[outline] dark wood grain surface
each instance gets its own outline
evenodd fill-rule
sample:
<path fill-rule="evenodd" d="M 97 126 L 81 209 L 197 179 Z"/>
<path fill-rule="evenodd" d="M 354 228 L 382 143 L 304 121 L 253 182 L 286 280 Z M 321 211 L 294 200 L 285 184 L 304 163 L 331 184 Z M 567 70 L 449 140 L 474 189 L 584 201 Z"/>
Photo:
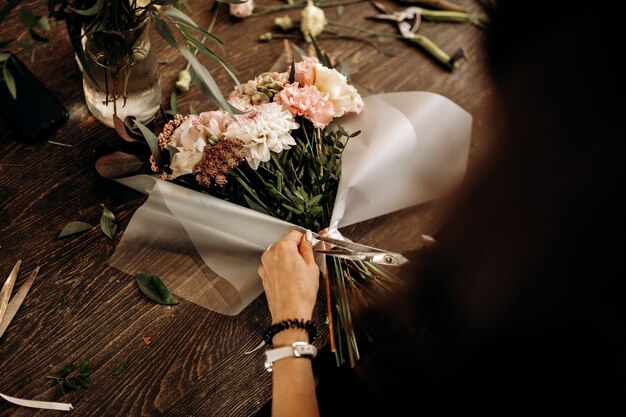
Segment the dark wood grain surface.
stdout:
<path fill-rule="evenodd" d="M 257 344 L 270 319 L 263 295 L 237 316 L 222 316 L 186 301 L 171 308 L 152 303 L 141 296 L 132 277 L 106 264 L 134 211 L 144 202 L 145 196 L 112 181 L 100 178 L 94 169 L 94 147 L 115 137 L 115 131 L 99 123 L 87 110 L 82 91 L 82 79 L 61 23 L 57 23 L 57 30 L 48 43 L 40 46 L 34 63 L 29 63 L 27 53 L 14 49 L 31 70 L 68 108 L 71 119 L 54 134 L 37 143 L 24 143 L 0 119 L 0 277 L 2 282 L 18 259 L 24 261 L 16 289 L 37 264 L 42 267 L 38 279 L 0 343 L 0 392 L 11 396 L 42 400 L 71 402 L 75 408 L 71 413 L 80 416 L 253 416 L 271 397 L 271 376 L 263 370 L 261 350 L 248 356 L 242 353 Z M 474 115 L 474 130 L 469 169 L 479 163 L 488 145 L 482 138 L 491 91 L 482 49 L 483 31 L 466 24 L 437 24 L 425 22 L 419 30 L 449 52 L 464 46 L 470 57 L 455 73 L 448 72 L 415 47 L 396 39 L 382 39 L 380 44 L 395 54 L 388 58 L 366 43 L 348 40 L 325 40 L 320 43 L 331 55 L 349 64 L 352 82 L 371 93 L 416 90 L 432 91 L 447 96 Z M 244 81 L 270 68 L 283 51 L 282 41 L 258 42 L 258 36 L 272 29 L 274 17 L 288 14 L 297 19 L 299 10 L 240 20 L 229 17 L 223 4 L 214 31 L 225 43 L 221 55 L 239 71 L 239 78 Z M 401 252 L 417 247 L 420 233 L 436 233 L 441 215 L 437 204 L 430 203 L 369 221 L 344 231 L 347 236 L 363 243 Z M 89 388 L 62 395 L 55 382 L 45 378 L 58 372 L 68 362 L 78 362 L 89 358 L 94 371 Z M 55 238 L 65 224 L 78 219 L 98 225 L 103 203 L 117 216 L 120 230 L 113 242 L 97 228 L 77 236 L 59 240 Z M 170 96 L 178 71 L 185 66 L 182 57 L 153 34 L 153 45 L 160 60 L 164 96 Z M 342 21 L 372 30 L 395 31 L 393 24 L 364 19 L 377 11 L 367 2 L 344 7 Z M 0 402 L 0 416 L 52 416 L 63 412 L 39 411 Z M 191 104 L 197 110 L 214 108 L 199 92 L 193 90 L 179 97 L 179 110 Z M 194 19 L 203 26 L 210 25 L 209 2 L 189 0 Z M 203 60 L 226 94 L 232 87 L 232 79 L 213 63 Z M 0 40 L 17 34 L 16 10 L 0 29 Z M 482 11 L 478 1 L 457 1 L 472 11 Z M 117 376 L 113 369 L 126 362 L 127 370 Z M 335 9 L 326 9 L 328 17 L 340 20 Z M 319 345 L 325 344 L 328 333 L 323 327 Z M 399 3 L 383 1 L 391 9 L 404 7 Z M 323 322 L 323 307 L 317 310 L 318 322 Z M 72 147 L 50 144 L 48 140 L 62 142 Z M 152 343 L 145 346 L 142 337 L 151 337 Z"/>

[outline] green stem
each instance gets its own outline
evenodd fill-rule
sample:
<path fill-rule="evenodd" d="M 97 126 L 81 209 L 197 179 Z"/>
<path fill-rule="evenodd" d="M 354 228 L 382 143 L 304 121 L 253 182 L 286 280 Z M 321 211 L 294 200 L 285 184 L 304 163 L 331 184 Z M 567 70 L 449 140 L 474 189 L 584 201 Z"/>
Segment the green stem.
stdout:
<path fill-rule="evenodd" d="M 303 8 L 307 6 L 307 2 L 294 2 L 296 3 L 282 5 L 272 6 L 255 6 L 255 11 L 252 15 L 252 17 L 260 16 L 276 12 L 294 9 Z M 320 8 L 330 8 L 334 7 L 350 5 L 367 1 L 368 0 L 344 0 L 330 3 L 326 3 L 320 2 L 314 5 Z"/>
<path fill-rule="evenodd" d="M 415 35 L 411 38 L 405 38 L 409 41 L 416 44 L 422 48 L 438 61 L 452 71 L 458 69 L 459 63 L 441 49 L 433 42 L 428 38 L 422 35 Z"/>
<path fill-rule="evenodd" d="M 435 10 L 425 9 L 421 8 L 421 16 L 425 19 L 434 22 L 461 23 L 466 23 L 471 21 L 471 17 L 469 13 L 463 12 L 440 10 Z"/>

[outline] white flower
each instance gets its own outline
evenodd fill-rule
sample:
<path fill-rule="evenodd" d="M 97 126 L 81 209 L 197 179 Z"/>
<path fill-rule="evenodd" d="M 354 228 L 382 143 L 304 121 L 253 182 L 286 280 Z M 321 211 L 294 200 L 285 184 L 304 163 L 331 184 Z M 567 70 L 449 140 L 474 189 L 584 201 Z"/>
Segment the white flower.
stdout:
<path fill-rule="evenodd" d="M 312 0 L 308 0 L 308 5 L 302 10 L 301 17 L 301 30 L 303 33 L 307 42 L 311 42 L 312 41 L 311 37 L 316 37 L 323 32 L 326 22 L 324 11 L 320 8 L 314 5 Z"/>
<path fill-rule="evenodd" d="M 249 0 L 245 2 L 238 4 L 229 4 L 229 11 L 231 15 L 236 17 L 243 18 L 251 16 L 253 12 L 254 8 L 254 0 Z"/>
<path fill-rule="evenodd" d="M 176 148 L 178 151 L 172 159 L 170 166 L 172 170 L 172 176 L 175 177 L 186 174 L 191 173 L 195 165 L 201 160 L 206 143 L 203 132 L 204 129 L 198 127 L 203 126 L 201 119 L 197 116 L 189 116 L 173 133 L 170 140 L 170 145 Z"/>
<path fill-rule="evenodd" d="M 363 106 L 363 101 L 356 88 L 348 83 L 347 78 L 339 72 L 333 69 L 324 66 L 320 64 L 316 64 L 316 68 L 314 85 L 321 91 L 328 94 L 334 106 L 336 117 L 340 117 L 347 112 L 352 112 L 359 113 Z"/>
<path fill-rule="evenodd" d="M 234 122 L 230 124 L 225 134 L 225 139 L 238 139 L 244 142 L 244 150 L 246 154 L 246 160 L 251 167 L 256 170 L 261 162 L 269 161 L 271 157 L 270 151 L 279 153 L 297 144 L 291 134 L 292 129 L 296 129 L 300 126 L 295 122 L 291 112 L 276 103 L 265 103 L 253 107 L 248 114 L 235 116 Z"/>

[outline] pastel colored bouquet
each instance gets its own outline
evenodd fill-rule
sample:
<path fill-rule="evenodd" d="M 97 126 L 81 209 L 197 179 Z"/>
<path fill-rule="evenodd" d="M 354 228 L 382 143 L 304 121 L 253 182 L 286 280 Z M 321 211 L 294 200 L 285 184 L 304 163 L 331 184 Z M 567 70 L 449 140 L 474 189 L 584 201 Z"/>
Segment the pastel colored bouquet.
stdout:
<path fill-rule="evenodd" d="M 158 147 L 150 158 L 152 171 L 165 180 L 193 188 L 316 232 L 329 228 L 341 170 L 341 156 L 347 141 L 360 133 L 345 131 L 336 121 L 344 115 L 361 112 L 364 103 L 356 88 L 338 71 L 323 65 L 312 57 L 292 64 L 285 72 L 267 72 L 233 89 L 228 99 L 231 105 L 241 110 L 243 114 L 231 114 L 221 109 L 192 115 L 177 115 L 167 123 L 156 139 Z M 357 297 L 363 293 L 359 286 L 394 279 L 391 275 L 376 265 L 358 261 L 329 259 L 324 267 L 328 297 L 328 321 L 331 326 L 331 347 L 336 352 L 339 365 L 348 358 L 353 366 L 359 356 L 350 312 Z M 143 127 L 144 134 L 150 142 L 152 134 Z"/>
<path fill-rule="evenodd" d="M 285 67 L 285 72 L 266 72 L 234 88 L 228 97 L 229 108 L 172 117 L 155 132 L 134 120 L 117 121 L 116 126 L 122 139 L 97 150 L 96 170 L 103 175 L 149 196 L 143 205 L 136 210 L 108 264 L 128 273 L 151 273 L 159 275 L 171 292 L 200 306 L 222 314 L 237 315 L 263 292 L 257 271 L 262 252 L 292 228 L 326 233 L 336 239 L 344 239 L 337 229 L 437 198 L 459 182 L 465 171 L 471 128 L 471 115 L 443 96 L 425 92 L 406 92 L 375 94 L 363 99 L 346 77 L 331 67 L 323 53 L 318 60 L 308 57 Z M 339 364 L 355 365 L 359 358 L 357 339 L 368 339 L 367 328 L 352 318 L 378 295 L 401 284 L 389 269 L 376 263 L 319 254 L 319 263 L 324 283 L 330 346 Z"/>

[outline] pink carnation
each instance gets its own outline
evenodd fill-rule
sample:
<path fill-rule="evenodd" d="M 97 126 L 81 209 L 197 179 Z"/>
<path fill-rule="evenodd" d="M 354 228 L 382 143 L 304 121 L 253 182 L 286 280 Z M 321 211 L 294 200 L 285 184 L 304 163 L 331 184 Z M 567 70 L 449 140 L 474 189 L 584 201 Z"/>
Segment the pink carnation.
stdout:
<path fill-rule="evenodd" d="M 311 121 L 316 128 L 324 128 L 332 121 L 335 116 L 334 106 L 328 95 L 319 91 L 314 85 L 305 85 L 300 88 L 298 82 L 293 83 L 286 85 L 284 89 L 274 96 L 275 102 L 290 110 L 293 115 L 300 115 Z"/>
<path fill-rule="evenodd" d="M 306 60 L 295 63 L 295 81 L 302 85 L 313 85 L 315 81 L 316 71 L 316 60 L 312 59 L 306 59 Z"/>

